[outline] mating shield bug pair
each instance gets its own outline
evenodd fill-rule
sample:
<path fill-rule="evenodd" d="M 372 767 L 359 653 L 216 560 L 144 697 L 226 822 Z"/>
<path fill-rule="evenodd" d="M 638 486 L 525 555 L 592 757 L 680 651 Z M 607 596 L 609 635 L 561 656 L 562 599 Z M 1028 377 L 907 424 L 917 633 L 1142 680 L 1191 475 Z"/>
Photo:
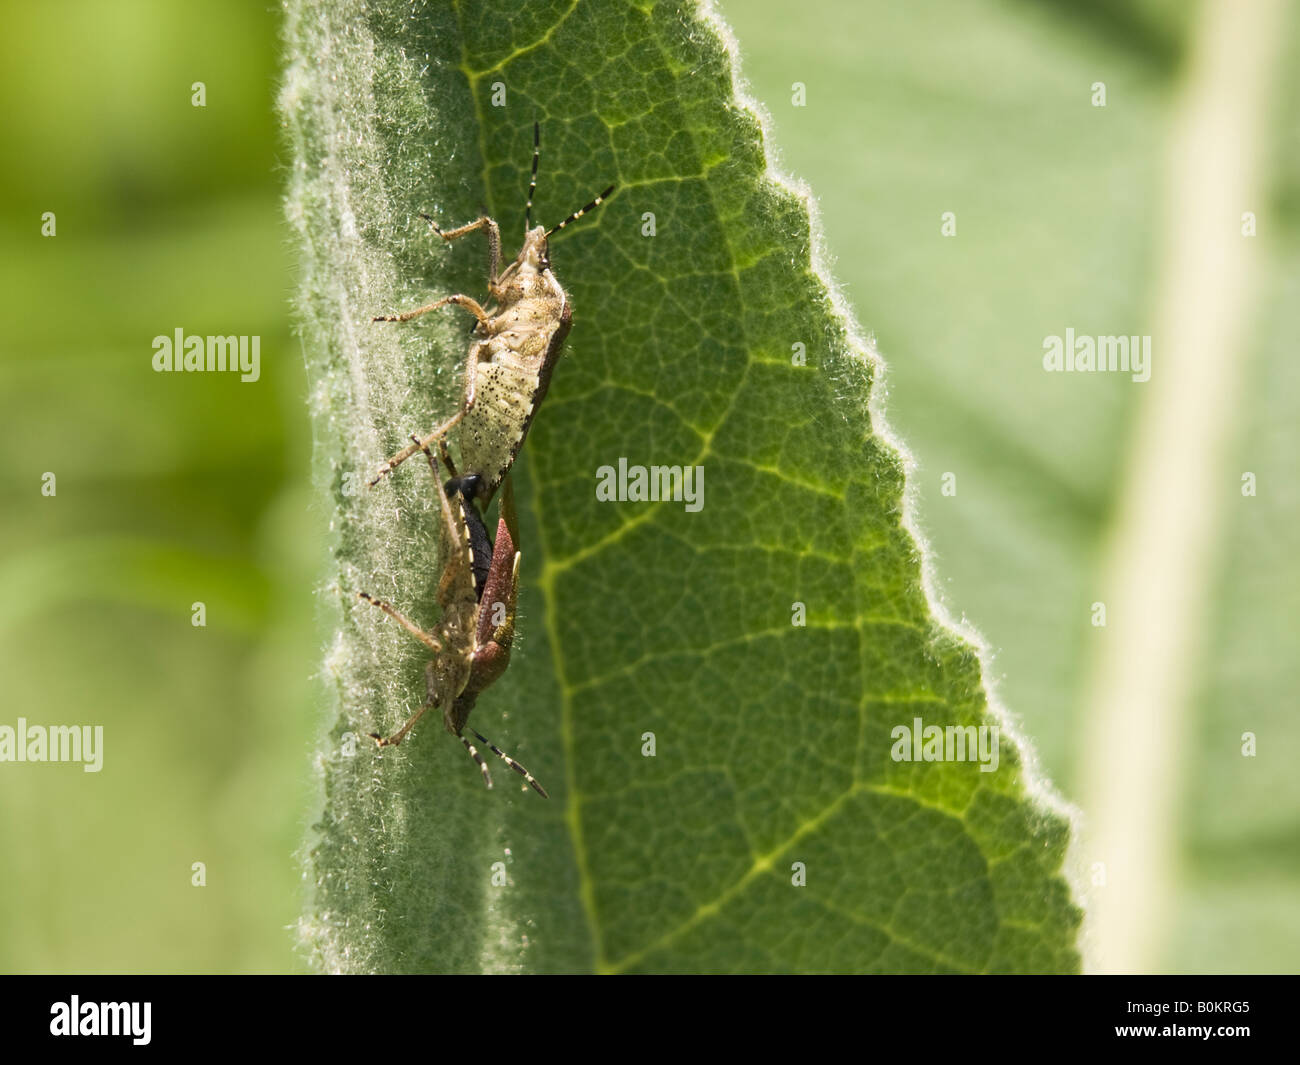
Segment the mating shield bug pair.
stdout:
<path fill-rule="evenodd" d="M 488 216 L 447 232 L 425 215 L 431 227 L 445 242 L 484 229 L 489 247 L 488 307 L 469 296 L 456 293 L 409 312 L 375 317 L 372 321 L 404 322 L 449 304 L 464 307 L 477 319 L 467 358 L 464 391 L 459 410 L 423 438 L 412 435 L 412 443 L 391 458 L 370 483 L 371 487 L 417 451 L 425 451 L 438 486 L 446 561 L 437 596 L 442 612 L 437 635 L 423 631 L 387 604 L 361 592 L 359 596 L 380 607 L 435 653 L 426 671 L 428 700 L 400 730 L 379 744 L 398 744 L 430 707 L 441 706 L 447 730 L 459 737 L 479 766 L 489 787 L 492 779 L 480 754 L 462 733 L 477 696 L 506 670 L 513 637 L 520 557 L 510 492 L 504 493 L 495 544 L 490 543 L 477 504 L 486 507 L 509 472 L 545 393 L 571 324 L 572 306 L 550 266 L 549 238 L 600 205 L 613 191 L 613 185 L 551 229 L 531 226 L 540 152 L 540 130 L 536 122 L 524 242 L 515 260 L 502 269 L 500 229 Z M 524 768 L 474 730 L 469 731 L 518 772 L 544 797 L 547 793 Z M 430 446 L 435 441 L 452 476 L 445 486 L 440 482 Z M 445 443 L 454 428 L 464 475 L 456 475 Z"/>

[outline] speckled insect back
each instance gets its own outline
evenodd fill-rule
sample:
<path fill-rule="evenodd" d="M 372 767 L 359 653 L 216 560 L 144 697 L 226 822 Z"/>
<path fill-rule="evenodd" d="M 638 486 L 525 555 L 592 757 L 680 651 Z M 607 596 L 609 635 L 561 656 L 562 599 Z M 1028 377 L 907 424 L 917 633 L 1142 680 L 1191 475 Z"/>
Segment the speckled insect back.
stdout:
<path fill-rule="evenodd" d="M 376 316 L 373 321 L 404 322 L 450 303 L 467 309 L 479 322 L 470 344 L 465 373 L 465 390 L 459 411 L 425 436 L 394 455 L 370 482 L 372 486 L 403 461 L 459 426 L 456 436 L 461 468 L 480 474 L 479 500 L 484 507 L 491 499 L 521 449 L 537 409 L 549 387 L 551 375 L 571 325 L 572 307 L 567 295 L 550 268 L 549 237 L 600 205 L 615 190 L 613 185 L 551 229 L 532 227 L 531 214 L 540 156 L 540 128 L 535 124 L 534 149 L 523 246 L 514 261 L 501 270 L 501 236 L 497 223 L 486 215 L 460 228 L 444 231 L 424 215 L 434 231 L 446 242 L 481 229 L 486 231 L 489 249 L 488 309 L 469 296 L 457 293 L 403 314 Z"/>

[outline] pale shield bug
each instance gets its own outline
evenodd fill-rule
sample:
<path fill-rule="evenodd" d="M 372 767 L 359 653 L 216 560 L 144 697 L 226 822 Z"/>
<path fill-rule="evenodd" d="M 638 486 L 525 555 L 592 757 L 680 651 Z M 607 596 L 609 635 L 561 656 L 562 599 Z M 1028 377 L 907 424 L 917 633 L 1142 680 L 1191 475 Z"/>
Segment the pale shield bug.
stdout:
<path fill-rule="evenodd" d="M 457 293 L 402 314 L 377 316 L 371 321 L 404 322 L 449 304 L 465 307 L 477 320 L 467 357 L 464 393 L 458 411 L 431 432 L 394 455 L 371 482 L 372 486 L 399 464 L 456 428 L 461 468 L 479 474 L 478 498 L 486 507 L 521 449 L 537 408 L 546 394 L 552 373 L 571 325 L 572 306 L 550 267 L 549 238 L 600 205 L 615 190 L 613 185 L 551 229 L 532 227 L 531 216 L 540 156 L 540 127 L 536 124 L 523 246 L 513 262 L 501 269 L 501 235 L 496 221 L 485 215 L 460 228 L 444 231 L 425 215 L 431 227 L 446 243 L 481 229 L 486 231 L 489 251 L 488 307 L 469 296 Z"/>
<path fill-rule="evenodd" d="M 357 596 L 383 610 L 434 653 L 425 670 L 427 698 L 418 711 L 396 732 L 386 738 L 371 733 L 380 746 L 398 745 L 429 709 L 440 708 L 447 731 L 459 738 L 480 768 L 488 788 L 492 787 L 491 775 L 481 754 L 463 733 L 478 696 L 507 670 L 514 633 L 520 564 L 510 483 L 503 492 L 495 544 L 490 542 L 482 519 L 471 500 L 478 492 L 481 478 L 476 474 L 457 475 L 444 451 L 444 459 L 452 475 L 444 487 L 431 451 L 424 447 L 438 492 L 445 565 L 436 596 L 442 613 L 435 633 L 425 631 L 386 602 L 362 591 Z M 528 770 L 471 727 L 468 731 L 519 774 L 543 798 L 548 794 Z"/>

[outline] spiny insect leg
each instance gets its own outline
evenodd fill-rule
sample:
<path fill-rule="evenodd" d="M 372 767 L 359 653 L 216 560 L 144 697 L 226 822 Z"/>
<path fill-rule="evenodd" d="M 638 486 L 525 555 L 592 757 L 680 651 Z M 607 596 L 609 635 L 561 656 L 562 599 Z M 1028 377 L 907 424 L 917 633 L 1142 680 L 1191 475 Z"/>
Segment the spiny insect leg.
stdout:
<path fill-rule="evenodd" d="M 405 322 L 449 304 L 461 306 L 473 314 L 480 323 L 486 326 L 490 320 L 489 316 L 482 306 L 473 298 L 463 294 L 453 294 L 425 306 L 395 315 L 373 316 L 371 322 Z"/>
<path fill-rule="evenodd" d="M 472 502 L 481 478 L 475 474 L 460 477 L 456 472 L 446 448 L 445 438 L 439 438 L 440 449 L 452 476 L 443 486 L 440 479 L 437 463 L 430 448 L 412 433 L 411 438 L 424 453 L 436 484 L 440 486 L 439 495 L 450 501 L 449 495 L 456 496 L 466 526 L 476 593 L 480 598 L 490 567 L 493 547 L 482 519 Z M 440 595 L 456 578 L 455 571 L 449 565 L 440 584 Z"/>
<path fill-rule="evenodd" d="M 372 596 L 366 592 L 362 591 L 357 593 L 358 597 L 379 608 L 392 617 L 404 628 L 428 647 L 435 652 L 441 652 L 443 648 L 440 642 L 431 634 L 417 626 L 385 601 Z"/>
<path fill-rule="evenodd" d="M 445 436 L 438 439 L 438 443 L 441 461 L 448 471 L 449 475 L 454 478 L 459 476 L 448 449 Z"/>
<path fill-rule="evenodd" d="M 378 733 L 369 733 L 370 737 L 376 740 L 378 746 L 395 746 L 401 743 L 407 734 L 414 726 L 435 703 L 434 699 L 428 699 L 421 707 L 399 730 L 387 738 L 381 738 Z"/>
<path fill-rule="evenodd" d="M 436 479 L 438 478 L 438 471 L 436 463 L 431 450 L 427 445 L 421 441 L 417 434 L 412 433 L 409 438 L 417 448 L 419 448 L 425 454 L 431 471 Z M 443 442 L 440 438 L 439 442 L 441 446 Z"/>
<path fill-rule="evenodd" d="M 544 798 L 549 798 L 546 791 L 524 766 L 506 754 L 498 747 L 471 727 L 471 732 L 494 753 L 504 760 L 510 768 L 525 777 L 526 782 L 540 795 Z"/>
<path fill-rule="evenodd" d="M 500 267 L 501 245 L 499 228 L 494 220 L 485 215 L 466 225 L 447 231 L 442 230 L 430 216 L 421 214 L 436 234 L 447 243 L 482 228 L 486 228 L 489 254 L 489 278 L 492 283 L 496 282 Z"/>
<path fill-rule="evenodd" d="M 440 452 L 440 459 L 446 467 L 450 478 L 445 484 L 444 492 L 458 494 L 467 502 L 474 498 L 483 479 L 480 474 L 468 474 L 462 477 L 457 471 L 447 447 L 445 436 L 440 436 L 437 441 Z M 437 481 L 439 475 L 437 463 L 429 446 L 430 440 L 422 440 L 413 433 L 410 438 L 427 457 L 429 468 Z M 475 515 L 466 515 L 471 524 L 477 519 L 478 527 L 483 528 L 482 520 L 475 511 Z"/>
<path fill-rule="evenodd" d="M 423 438 L 411 437 L 413 442 L 389 459 L 387 463 L 369 483 L 369 487 L 374 487 L 382 478 L 415 453 L 422 450 L 428 453 L 430 444 L 436 441 L 440 442 L 440 449 L 445 450 L 445 446 L 442 442 L 446 436 L 473 407 L 476 400 L 477 384 L 478 354 L 477 349 L 471 345 L 466 365 L 465 381 L 465 392 L 460 409 L 452 416 Z"/>
<path fill-rule="evenodd" d="M 461 735 L 460 737 L 464 746 L 481 770 L 487 788 L 491 789 L 493 786 L 491 775 L 485 762 L 481 755 L 465 736 Z"/>
<path fill-rule="evenodd" d="M 442 441 L 446 435 L 467 413 L 468 408 L 464 407 L 423 439 L 413 436 L 413 442 L 388 460 L 387 464 L 369 483 L 370 488 L 375 486 L 384 476 L 418 451 L 430 452 L 429 445 L 436 441 Z"/>

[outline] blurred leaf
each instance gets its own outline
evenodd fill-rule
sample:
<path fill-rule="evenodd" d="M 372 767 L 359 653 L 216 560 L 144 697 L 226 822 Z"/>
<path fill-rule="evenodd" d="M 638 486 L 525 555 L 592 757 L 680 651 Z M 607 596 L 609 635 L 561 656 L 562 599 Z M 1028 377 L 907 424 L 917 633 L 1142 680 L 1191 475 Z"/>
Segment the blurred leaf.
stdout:
<path fill-rule="evenodd" d="M 274 80 L 279 48 L 274 4 L 142 1 L 111 5 L 9 6 L 0 72 L 7 100 L 0 122 L 10 164 L 0 176 L 0 282 L 15 309 L 0 345 L 0 478 L 5 493 L 0 558 L 0 666 L 8 704 L 3 720 L 104 726 L 103 771 L 85 774 L 78 766 L 8 766 L 0 774 L 0 968 L 15 972 L 267 972 L 298 968 L 286 929 L 300 905 L 299 875 L 291 859 L 310 792 L 302 770 L 319 636 L 312 627 L 310 589 L 320 561 L 306 492 L 310 427 L 301 404 L 306 375 L 288 327 L 289 265 L 275 162 Z M 255 385 L 206 374 L 154 374 L 150 338 L 182 325 L 189 332 L 261 336 L 263 375 Z M 207 82 L 209 107 L 191 107 L 189 86 Z M 191 602 L 207 603 L 206 628 L 191 625 Z M 206 863 L 210 887 L 191 885 L 194 861 Z M 57 497 L 41 493 L 44 473 L 57 473 Z M 45 211 L 57 215 L 57 235 L 44 235 Z"/>
<path fill-rule="evenodd" d="M 341 970 L 1074 971 L 1078 917 L 1059 869 L 1069 837 L 1065 820 L 1030 800 L 1019 754 L 1005 733 L 995 773 L 968 762 L 894 762 L 895 728 L 999 724 L 987 711 L 977 652 L 933 617 L 903 512 L 901 458 L 866 410 L 875 365 L 814 270 L 807 205 L 767 173 L 757 120 L 734 96 L 730 59 L 715 30 L 688 5 L 532 4 L 460 3 L 454 12 L 399 3 L 295 3 L 286 27 L 290 56 L 281 101 L 296 153 L 288 207 L 304 250 L 301 302 L 318 430 L 317 478 L 336 506 L 338 636 L 328 662 L 338 714 L 321 759 L 326 801 L 311 859 L 316 892 L 301 929 L 322 967 Z M 543 125 L 543 163 L 534 218 L 553 224 L 613 180 L 621 189 L 599 213 L 553 242 L 553 262 L 575 305 L 574 332 L 517 473 L 523 514 L 524 596 L 512 670 L 480 700 L 473 724 L 528 765 L 554 796 L 487 794 L 463 750 L 428 719 L 399 750 L 349 749 L 343 737 L 397 726 L 423 699 L 421 648 L 354 597 L 364 587 L 432 626 L 437 565 L 427 470 L 405 468 L 373 494 L 347 494 L 344 475 L 369 472 L 413 430 L 431 428 L 456 402 L 468 328 L 463 316 L 434 315 L 401 329 L 371 327 L 369 317 L 455 291 L 484 292 L 480 249 L 435 246 L 419 212 L 456 224 L 489 207 L 510 243 L 522 224 L 534 117 Z M 597 503 L 597 469 L 627 464 L 703 466 L 707 494 L 698 513 L 673 503 Z M 645 733 L 655 733 L 656 756 L 641 756 Z M 493 886 L 498 861 L 509 883 Z"/>
<path fill-rule="evenodd" d="M 112 602 L 157 610 L 188 625 L 193 600 L 202 599 L 214 627 L 257 636 L 266 622 L 268 583 L 242 559 L 225 559 L 176 548 L 167 543 L 102 536 L 80 540 L 68 538 L 0 560 L 0 632 L 27 622 L 37 613 L 56 609 L 68 602 Z"/>

